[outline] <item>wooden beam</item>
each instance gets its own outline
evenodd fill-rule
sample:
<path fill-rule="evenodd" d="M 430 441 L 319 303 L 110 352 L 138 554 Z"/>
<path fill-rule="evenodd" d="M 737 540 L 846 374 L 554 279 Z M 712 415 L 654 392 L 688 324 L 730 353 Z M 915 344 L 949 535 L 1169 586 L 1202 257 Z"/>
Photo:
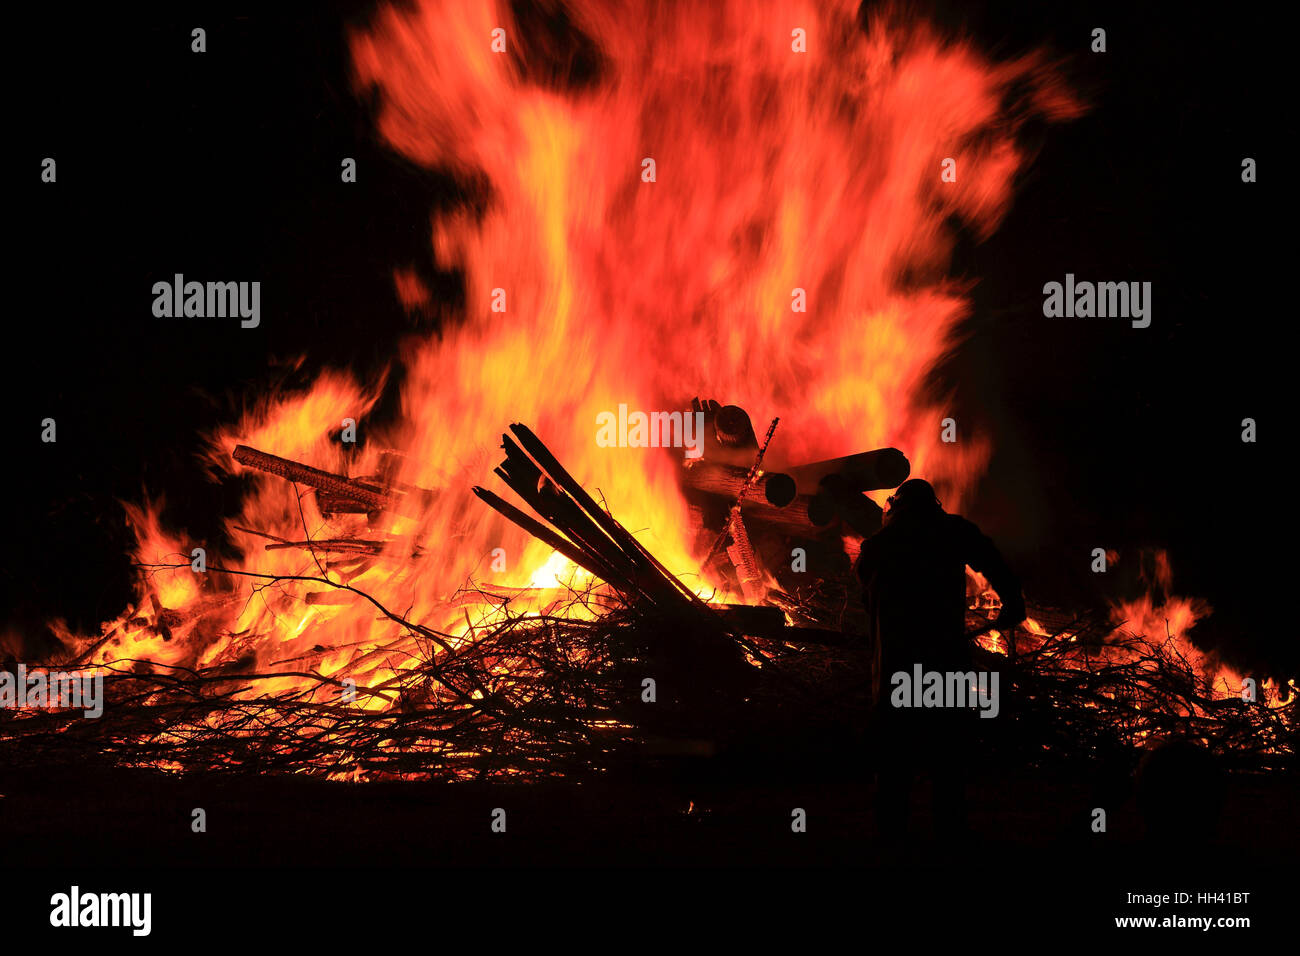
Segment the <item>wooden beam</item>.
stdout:
<path fill-rule="evenodd" d="M 420 517 L 437 496 L 436 492 L 414 488 L 410 491 L 386 493 L 377 490 L 357 480 L 325 471 L 243 445 L 237 445 L 233 453 L 234 460 L 246 466 L 295 482 L 307 485 L 336 498 L 350 499 L 374 511 L 391 511 L 411 517 Z"/>

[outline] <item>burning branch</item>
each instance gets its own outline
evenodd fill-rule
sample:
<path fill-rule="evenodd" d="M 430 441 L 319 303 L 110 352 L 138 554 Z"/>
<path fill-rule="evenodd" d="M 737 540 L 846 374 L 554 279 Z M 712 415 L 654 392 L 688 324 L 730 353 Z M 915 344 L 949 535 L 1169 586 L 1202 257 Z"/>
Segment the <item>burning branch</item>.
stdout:
<path fill-rule="evenodd" d="M 572 607 L 598 612 L 592 620 L 557 609 L 542 615 L 513 612 L 495 596 L 497 614 L 468 640 L 430 629 L 388 609 L 362 590 L 315 576 L 251 575 L 262 586 L 299 582 L 350 592 L 373 605 L 400 629 L 393 642 L 357 644 L 350 662 L 327 675 L 302 664 L 348 648 L 332 647 L 286 661 L 303 669 L 260 671 L 232 665 L 185 668 L 126 658 L 104 665 L 107 702 L 103 718 L 85 721 L 66 711 L 0 711 L 0 754 L 15 766 L 79 765 L 93 752 L 121 766 L 167 767 L 182 771 L 305 772 L 345 778 L 509 778 L 583 775 L 643 763 L 646 736 L 660 733 L 638 701 L 639 682 L 652 661 L 644 652 L 662 639 L 663 617 L 651 605 L 611 603 L 593 587 L 569 594 Z M 980 652 L 979 667 L 1002 670 L 1011 685 L 1004 715 L 1012 725 L 996 745 L 1033 764 L 1093 758 L 1136 759 L 1139 747 L 1167 736 L 1202 738 L 1232 766 L 1244 769 L 1278 769 L 1294 763 L 1300 697 L 1286 703 L 1212 699 L 1173 643 L 1115 634 L 1113 622 L 1102 615 L 1062 619 L 1051 632 L 1022 642 L 1014 665 L 1000 654 Z M 760 645 L 768 660 L 744 707 L 730 697 L 728 713 L 709 715 L 713 732 L 762 736 L 771 726 L 806 731 L 863 724 L 869 712 L 870 656 L 864 644 L 846 638 L 837 646 L 818 646 L 771 619 L 772 609 L 742 607 L 713 612 Z M 386 679 L 357 687 L 356 702 L 342 700 L 343 678 L 397 655 L 404 662 Z M 300 680 L 294 690 L 270 690 L 290 675 Z M 976 630 L 988 624 L 978 612 L 970 612 Z M 792 692 L 794 687 L 817 686 L 816 695 Z"/>

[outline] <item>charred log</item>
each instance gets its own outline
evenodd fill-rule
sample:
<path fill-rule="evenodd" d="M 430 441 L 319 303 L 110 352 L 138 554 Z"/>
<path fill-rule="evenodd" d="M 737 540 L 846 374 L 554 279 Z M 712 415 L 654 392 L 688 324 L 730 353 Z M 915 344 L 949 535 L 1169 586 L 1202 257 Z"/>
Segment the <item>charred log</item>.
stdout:
<path fill-rule="evenodd" d="M 692 412 L 702 412 L 704 416 L 703 443 L 702 453 L 705 460 L 714 463 L 739 467 L 746 469 L 752 465 L 759 450 L 759 443 L 748 413 L 738 406 L 721 404 L 713 400 L 702 400 L 697 398 L 692 401 Z"/>
<path fill-rule="evenodd" d="M 822 491 L 822 481 L 835 474 L 838 488 L 846 492 L 860 492 L 898 487 L 910 475 L 910 464 L 903 452 L 893 448 L 883 448 L 837 458 L 787 468 L 786 472 L 793 478 L 800 494 L 817 494 Z"/>
<path fill-rule="evenodd" d="M 326 494 L 331 505 L 338 506 L 341 499 L 351 500 L 367 511 L 391 511 L 411 517 L 420 517 L 436 497 L 436 492 L 408 486 L 386 492 L 380 484 L 367 484 L 361 480 L 335 474 L 239 444 L 235 449 L 232 457 L 241 464 L 295 482 L 310 486 Z M 335 511 L 353 510 L 345 507 L 334 507 Z M 332 510 L 322 505 L 322 510 Z"/>
<path fill-rule="evenodd" d="M 818 494 L 811 499 L 808 507 L 809 519 L 818 526 L 826 526 L 838 519 L 853 532 L 865 538 L 874 534 L 880 529 L 883 519 L 882 509 L 860 491 L 852 490 L 851 484 L 841 475 L 832 473 L 822 478 Z"/>

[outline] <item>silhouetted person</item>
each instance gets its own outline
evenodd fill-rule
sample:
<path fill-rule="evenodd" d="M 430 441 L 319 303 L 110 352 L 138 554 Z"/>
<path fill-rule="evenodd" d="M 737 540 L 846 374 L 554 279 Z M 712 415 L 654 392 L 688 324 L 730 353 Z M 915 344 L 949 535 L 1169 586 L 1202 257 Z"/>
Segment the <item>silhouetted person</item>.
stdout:
<path fill-rule="evenodd" d="M 916 478 L 903 483 L 889 499 L 882 529 L 864 542 L 857 565 L 874 646 L 875 734 L 880 746 L 876 820 L 885 840 L 901 840 L 906 828 L 909 797 L 914 777 L 924 772 L 933 778 L 935 824 L 941 838 L 958 836 L 965 832 L 965 759 L 975 710 L 944 708 L 897 708 L 891 705 L 891 676 L 900 670 L 911 675 L 916 664 L 925 672 L 971 672 L 971 641 L 965 636 L 966 564 L 985 576 L 1003 604 L 994 626 L 1009 631 L 1026 617 L 1019 582 L 990 540 L 969 520 L 944 512 L 930 483 Z"/>

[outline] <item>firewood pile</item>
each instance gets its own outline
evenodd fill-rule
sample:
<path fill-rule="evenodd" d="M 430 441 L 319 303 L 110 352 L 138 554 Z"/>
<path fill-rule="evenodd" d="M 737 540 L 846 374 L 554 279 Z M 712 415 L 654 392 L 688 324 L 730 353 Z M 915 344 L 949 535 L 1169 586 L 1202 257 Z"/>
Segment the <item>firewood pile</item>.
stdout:
<path fill-rule="evenodd" d="M 523 425 L 511 425 L 496 474 L 534 514 L 485 488 L 472 489 L 484 503 L 594 576 L 540 613 L 511 611 L 512 589 L 473 585 L 451 598 L 453 604 L 493 606 L 496 612 L 465 634 L 442 633 L 340 580 L 318 561 L 316 573 L 288 576 L 239 571 L 250 587 L 291 586 L 309 603 L 332 603 L 335 595 L 369 602 L 391 626 L 389 642 L 359 646 L 344 674 L 376 659 L 404 659 L 388 679 L 344 697 L 344 681 L 313 668 L 313 655 L 264 670 L 228 663 L 198 670 L 127 658 L 104 663 L 106 703 L 99 720 L 60 710 L 0 711 L 0 757 L 19 767 L 89 762 L 187 772 L 303 772 L 339 778 L 528 779 L 579 776 L 709 753 L 771 735 L 870 729 L 871 654 L 854 610 L 856 588 L 845 560 L 830 555 L 805 586 L 765 587 L 794 540 L 812 547 L 850 530 L 866 535 L 879 527 L 879 510 L 862 491 L 898 485 L 908 474 L 906 457 L 890 448 L 768 473 L 760 467 L 764 450 L 743 410 L 697 401 L 708 418 L 712 447 L 683 470 L 683 487 L 694 513 L 701 552 L 746 595 L 746 604 L 709 604 L 669 572 Z M 1011 657 L 978 650 L 978 667 L 1002 671 L 1007 705 L 985 743 L 1006 758 L 1032 764 L 1091 758 L 1133 760 L 1140 747 L 1170 736 L 1192 736 L 1246 770 L 1294 765 L 1297 702 L 1217 700 L 1173 646 L 1124 633 L 1103 614 L 1072 616 L 1030 609 L 1044 633 L 1021 636 Z M 233 456 L 243 464 L 316 489 L 324 511 L 412 513 L 438 494 L 381 476 L 354 480 L 240 445 Z M 273 546 L 366 560 L 393 544 L 384 537 L 291 540 L 263 534 Z M 236 593 L 197 607 L 189 620 L 159 614 L 155 624 L 180 639 Z M 90 662 L 101 642 L 49 667 L 66 669 Z M 988 609 L 972 609 L 967 620 L 972 634 L 989 631 Z M 185 565 L 143 565 L 141 574 Z"/>

